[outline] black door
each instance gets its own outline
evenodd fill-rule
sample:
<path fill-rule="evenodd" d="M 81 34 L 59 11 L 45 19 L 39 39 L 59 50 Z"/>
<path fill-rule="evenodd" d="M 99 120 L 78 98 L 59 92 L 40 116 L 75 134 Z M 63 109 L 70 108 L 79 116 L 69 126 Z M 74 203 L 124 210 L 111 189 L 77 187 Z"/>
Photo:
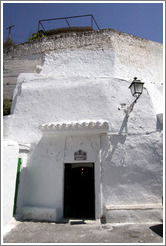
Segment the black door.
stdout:
<path fill-rule="evenodd" d="M 94 181 L 94 163 L 84 163 L 86 164 L 78 163 L 75 163 L 71 164 L 65 164 L 64 186 L 64 217 L 67 218 L 75 218 L 94 219 L 95 217 L 95 202 Z"/>

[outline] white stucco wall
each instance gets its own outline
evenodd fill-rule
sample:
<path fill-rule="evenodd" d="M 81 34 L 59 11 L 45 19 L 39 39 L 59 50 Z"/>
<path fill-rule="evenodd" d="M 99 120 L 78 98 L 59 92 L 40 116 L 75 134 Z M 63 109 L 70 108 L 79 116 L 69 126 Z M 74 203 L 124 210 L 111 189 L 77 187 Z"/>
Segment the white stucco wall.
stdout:
<path fill-rule="evenodd" d="M 116 133 L 120 131 L 133 133 L 142 133 L 151 132 L 156 130 L 156 115 L 149 94 L 145 88 L 143 94 L 134 107 L 134 109 L 130 116 L 127 127 L 121 129 L 125 114 L 124 110 L 132 103 L 133 99 L 128 88 L 130 82 L 109 77 L 102 78 L 98 77 L 91 78 L 78 76 L 65 78 L 60 77 L 56 78 L 52 76 L 29 74 L 20 75 L 17 87 L 16 94 L 13 105 L 13 112 L 14 112 L 12 121 L 9 125 L 8 134 L 11 138 L 21 142 L 29 143 L 31 142 L 38 141 L 41 136 L 41 134 L 38 128 L 39 124 L 43 124 L 49 122 L 61 122 L 87 120 L 99 120 L 103 119 L 109 121 L 111 132 Z M 140 106 L 144 104 L 144 108 Z M 31 134 L 27 134 L 30 130 Z M 14 126 L 15 131 L 12 130 Z"/>
<path fill-rule="evenodd" d="M 108 205 L 110 204 L 112 205 L 116 204 L 118 205 L 141 204 L 151 204 L 162 203 L 162 195 L 161 191 L 162 181 L 162 136 L 158 133 L 153 133 L 151 134 L 147 134 L 137 135 L 133 134 L 126 136 L 110 136 L 107 141 L 108 141 L 108 153 L 106 150 L 106 146 L 104 146 L 104 150 L 102 168 L 103 176 L 103 202 Z"/>
<path fill-rule="evenodd" d="M 48 50 L 43 59 L 43 65 L 39 74 L 29 73 L 19 74 L 12 107 L 12 115 L 4 123 L 4 128 L 5 137 L 23 143 L 27 143 L 31 145 L 22 171 L 21 186 L 19 190 L 19 202 L 17 212 L 23 218 L 42 219 L 55 221 L 63 217 L 64 163 L 74 163 L 74 152 L 80 149 L 87 152 L 88 159 L 86 161 L 95 163 L 95 190 L 96 218 L 101 217 L 104 213 L 105 208 L 113 205 L 134 206 L 149 206 L 154 207 L 162 204 L 162 124 L 158 120 L 157 115 L 163 115 L 162 87 L 159 67 L 155 70 L 159 60 L 154 59 L 161 46 L 152 42 L 134 38 L 124 35 L 120 36 L 115 32 L 111 37 L 105 34 L 111 43 L 107 44 L 103 36 L 102 47 L 94 46 L 93 41 L 85 50 L 81 45 L 78 50 L 74 45 L 72 50 L 61 47 L 58 51 L 49 50 L 51 46 L 47 46 Z M 49 123 L 59 124 L 75 122 L 87 122 L 89 121 L 105 121 L 109 123 L 109 132 L 102 134 L 91 131 L 88 135 L 85 131 L 81 134 L 76 131 L 67 134 L 63 132 L 58 134 L 54 130 L 50 134 L 42 133 L 38 125 Z M 129 116 L 125 115 L 127 110 L 134 100 L 128 88 L 134 76 L 141 76 L 142 81 L 145 82 L 143 93 L 138 100 Z M 134 43 L 137 48 L 134 56 Z M 121 47 L 124 52 L 119 52 Z M 141 55 L 145 58 L 139 59 Z M 39 48 L 38 43 L 34 44 Z"/>
<path fill-rule="evenodd" d="M 163 114 L 165 111 L 165 106 L 163 94 L 163 86 L 153 83 L 148 83 L 146 86 L 151 99 L 154 110 L 156 114 Z"/>
<path fill-rule="evenodd" d="M 116 78 L 122 78 L 127 80 L 133 74 L 138 77 L 145 82 L 154 82 L 159 84 L 163 83 L 163 55 L 162 44 L 161 44 L 129 35 L 125 34 L 119 36 L 119 33 L 115 33 L 112 38 L 113 42 L 113 49 L 115 53 L 115 60 L 114 64 L 115 68 L 114 72 Z"/>
<path fill-rule="evenodd" d="M 14 204 L 15 186 L 16 181 L 17 167 L 19 150 L 18 143 L 14 141 L 8 140 L 4 140 L 3 145 L 3 165 L 1 168 L 3 175 L 3 182 L 2 197 L 3 225 L 3 232 L 5 233 L 10 225 L 12 221 Z"/>
<path fill-rule="evenodd" d="M 50 215 L 49 219 L 54 221 L 63 218 L 63 203 L 64 195 L 63 197 L 64 189 L 64 163 L 78 163 L 74 159 L 74 152 L 82 147 L 87 153 L 88 158 L 87 158 L 86 162 L 91 162 L 95 163 L 95 168 L 97 175 L 96 191 L 98 191 L 96 194 L 96 217 L 100 215 L 101 206 L 99 205 L 100 199 L 100 186 L 101 182 L 100 173 L 100 159 L 99 155 L 100 147 L 100 139 L 97 135 L 93 136 L 89 135 L 85 136 L 57 136 L 54 134 L 50 135 L 45 135 L 43 136 L 33 152 L 30 157 L 30 161 L 28 164 L 26 171 L 26 179 L 25 181 L 26 185 L 24 191 L 23 203 L 25 207 L 25 210 L 20 207 L 17 211 L 19 215 L 19 213 L 25 213 L 30 211 L 35 218 L 34 212 L 32 208 L 34 207 L 43 209 L 43 217 L 48 219 L 47 215 L 48 211 L 44 209 L 52 210 L 52 214 Z"/>
<path fill-rule="evenodd" d="M 56 70 L 56 75 L 69 76 L 75 74 L 90 76 L 94 72 L 96 76 L 106 76 L 110 76 L 127 80 L 136 76 L 147 82 L 163 83 L 163 49 L 162 44 L 137 37 L 111 29 L 102 29 L 97 31 L 78 33 L 66 33 L 59 35 L 52 36 L 31 42 L 27 42 L 16 46 L 9 52 L 4 52 L 4 93 L 5 97 L 11 98 L 16 84 L 17 78 L 20 73 L 31 73 L 40 71 L 39 66 L 47 66 L 47 69 L 52 73 L 51 69 Z M 49 59 L 51 59 L 48 67 L 46 64 Z M 52 57 L 48 56 L 49 52 L 53 53 Z M 88 66 L 92 67 L 90 70 Z"/>
<path fill-rule="evenodd" d="M 63 193 L 64 163 L 74 163 L 74 152 L 80 148 L 88 152 L 89 159 L 86 161 L 95 163 L 96 173 L 96 194 L 99 194 L 96 203 L 96 218 L 100 217 L 104 211 L 104 207 L 108 205 L 121 204 L 125 205 L 132 204 L 155 204 L 161 203 L 162 197 L 162 135 L 157 127 L 157 122 L 156 113 L 153 107 L 153 103 L 147 90 L 145 85 L 143 93 L 135 105 L 128 119 L 125 113 L 128 106 L 134 101 L 128 88 L 131 82 L 110 77 L 84 77 L 78 76 L 65 78 L 65 77 L 56 78 L 52 76 L 47 76 L 43 74 L 23 74 L 19 76 L 19 82 L 17 87 L 15 100 L 13 106 L 13 118 L 8 131 L 11 138 L 21 142 L 31 143 L 31 148 L 26 168 L 26 174 L 23 186 L 21 206 L 19 206 L 18 213 L 24 213 L 25 219 L 28 214 L 32 218 L 40 218 L 40 214 L 43 213 L 43 218 L 51 220 L 59 219 L 63 217 Z M 77 133 L 71 133 L 71 137 L 64 135 L 42 135 L 38 127 L 41 124 L 51 122 L 64 123 L 62 122 L 92 120 L 98 121 L 102 119 L 109 122 L 110 131 L 107 136 L 77 136 Z M 37 208 L 44 209 L 35 217 L 35 212 Z M 92 145 L 97 146 L 91 150 Z"/>

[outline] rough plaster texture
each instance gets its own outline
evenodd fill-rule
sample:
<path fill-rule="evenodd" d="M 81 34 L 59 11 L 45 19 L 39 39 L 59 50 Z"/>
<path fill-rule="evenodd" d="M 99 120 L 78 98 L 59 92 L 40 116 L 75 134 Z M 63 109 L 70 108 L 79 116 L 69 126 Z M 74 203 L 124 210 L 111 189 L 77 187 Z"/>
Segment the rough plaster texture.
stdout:
<path fill-rule="evenodd" d="M 3 174 L 3 190 L 2 188 L 3 194 L 3 225 L 5 231 L 8 226 L 9 226 L 12 220 L 13 214 L 14 199 L 15 191 L 15 185 L 17 170 L 18 157 L 19 147 L 17 142 L 5 139 L 3 143 L 3 162 L 5 165 L 4 164 L 2 168 Z"/>
<path fill-rule="evenodd" d="M 4 56 L 3 76 L 3 84 L 4 98 L 12 98 L 13 93 L 16 85 L 19 74 L 27 72 L 27 73 L 32 72 L 36 72 L 36 66 L 42 64 L 42 55 L 34 54 L 32 54 L 24 56 L 24 55 L 20 57 L 21 56 L 12 56 L 12 57 L 8 54 Z"/>
<path fill-rule="evenodd" d="M 108 140 L 108 149 L 106 152 L 106 146 L 104 147 L 104 151 L 102 167 L 103 189 L 103 202 L 108 205 L 111 204 L 123 205 L 134 204 L 139 204 L 146 203 L 144 204 L 158 203 L 162 203 L 162 197 L 160 189 L 162 185 L 162 148 L 161 135 L 158 133 L 153 133 L 148 135 L 144 134 L 140 135 L 116 136 L 110 136 Z M 132 202 L 131 199 L 131 193 L 132 195 Z"/>
<path fill-rule="evenodd" d="M 99 120 L 103 119 L 109 122 L 110 126 L 111 132 L 116 133 L 146 133 L 156 131 L 156 116 L 152 106 L 151 101 L 146 89 L 131 113 L 130 117 L 127 121 L 125 110 L 133 101 L 128 88 L 129 82 L 108 77 L 102 78 L 93 78 L 74 76 L 76 77 L 63 78 L 59 77 L 58 79 L 52 76 L 29 74 L 22 74 L 19 77 L 12 108 L 14 114 L 9 118 L 13 119 L 10 121 L 7 134 L 21 142 L 33 142 L 39 139 L 40 133 L 38 126 L 49 122 L 64 122 L 69 121 Z M 28 130 L 31 129 L 31 134 L 27 134 Z M 147 105 L 141 108 L 140 105 Z M 12 130 L 14 126 L 15 131 Z M 25 116 L 23 118 L 21 114 Z"/>
<path fill-rule="evenodd" d="M 47 65 L 48 53 L 53 52 L 52 61 L 55 66 L 53 70 L 55 71 L 56 75 L 68 76 L 73 74 L 91 76 L 93 72 L 98 76 L 110 76 L 127 80 L 133 79 L 133 76 L 137 76 L 146 82 L 148 81 L 162 84 L 162 71 L 163 67 L 162 62 L 162 57 L 163 53 L 162 48 L 162 44 L 143 39 L 124 33 L 116 31 L 112 29 L 104 29 L 96 31 L 83 33 L 72 33 L 57 35 L 32 42 L 29 42 L 18 45 L 9 52 L 4 53 L 4 97 L 12 98 L 13 91 L 15 87 L 18 75 L 23 72 L 40 72 L 39 66 L 44 65 L 43 70 Z M 88 69 L 90 65 L 92 69 Z M 77 68 L 79 65 L 79 71 Z"/>
<path fill-rule="evenodd" d="M 110 77 L 98 78 L 94 77 L 92 78 L 80 76 L 56 79 L 52 76 L 48 76 L 40 74 L 23 74 L 19 76 L 18 83 L 13 104 L 13 116 L 9 116 L 11 120 L 8 126 L 7 136 L 20 142 L 24 142 L 31 143 L 31 148 L 29 153 L 27 165 L 23 173 L 26 173 L 22 187 L 22 201 L 17 210 L 18 214 L 21 218 L 40 218 L 41 210 L 43 211 L 43 215 L 42 219 L 49 220 L 60 220 L 63 216 L 63 187 L 64 163 L 74 163 L 74 152 L 82 149 L 87 152 L 88 159 L 86 161 L 95 163 L 96 219 L 103 215 L 105 206 L 112 204 L 122 204 L 127 206 L 129 204 L 150 204 L 154 205 L 162 202 L 162 136 L 161 132 L 162 126 L 157 127 L 157 120 L 152 101 L 146 88 L 136 104 L 129 117 L 126 114 L 127 107 L 132 103 L 133 99 L 128 88 L 129 82 L 124 80 L 116 79 Z M 86 121 L 85 119 L 98 121 L 102 119 L 109 122 L 109 134 L 103 135 L 97 134 L 93 137 L 93 131 L 86 136 L 86 131 L 83 136 L 76 131 L 70 132 L 70 136 L 65 136 L 65 131 L 58 135 L 53 131 L 49 134 L 43 133 L 38 129 L 39 125 L 51 122 L 63 123 L 70 120 L 77 122 Z M 40 209 L 39 213 L 35 212 L 37 207 Z M 108 220 L 113 217 L 107 216 Z"/>
<path fill-rule="evenodd" d="M 63 216 L 64 163 L 74 163 L 74 153 L 80 149 L 87 152 L 87 162 L 95 162 L 95 219 L 105 215 L 108 220 L 119 218 L 119 211 L 108 209 L 112 205 L 122 205 L 126 208 L 122 214 L 123 219 L 129 204 L 145 207 L 140 214 L 142 220 L 147 221 L 149 216 L 155 219 L 155 214 L 147 212 L 146 204 L 151 204 L 151 209 L 162 202 L 162 127 L 161 116 L 163 111 L 161 71 L 156 69 L 162 56 L 161 45 L 147 40 L 143 40 L 129 35 L 107 30 L 80 36 L 74 35 L 61 36 L 29 44 L 22 45 L 19 50 L 12 52 L 20 56 L 25 55 L 30 44 L 32 54 L 47 51 L 44 56 L 42 67 L 37 66 L 41 73 L 23 73 L 19 75 L 13 99 L 12 110 L 12 115 L 4 119 L 4 138 L 10 138 L 20 143 L 30 143 L 30 149 L 24 155 L 24 167 L 21 171 L 21 184 L 19 188 L 19 194 L 17 210 L 18 217 L 23 219 L 28 218 L 50 220 L 60 220 Z M 40 125 L 54 125 L 72 122 L 89 122 L 106 121 L 109 125 L 109 131 L 104 133 L 93 131 L 89 132 L 83 131 L 81 135 L 76 129 L 67 134 L 64 130 L 60 134 L 55 131 L 43 132 L 39 129 Z M 143 93 L 128 116 L 127 111 L 134 100 L 128 88 L 134 76 L 142 76 L 145 83 Z M 138 219 L 137 212 L 133 210 L 127 218 L 131 217 L 133 221 Z M 141 57 L 144 51 L 147 56 L 140 61 L 137 57 Z M 120 52 L 120 44 L 122 49 L 127 52 Z M 153 55 L 159 57 L 153 60 Z M 135 54 L 133 59 L 134 50 Z"/>

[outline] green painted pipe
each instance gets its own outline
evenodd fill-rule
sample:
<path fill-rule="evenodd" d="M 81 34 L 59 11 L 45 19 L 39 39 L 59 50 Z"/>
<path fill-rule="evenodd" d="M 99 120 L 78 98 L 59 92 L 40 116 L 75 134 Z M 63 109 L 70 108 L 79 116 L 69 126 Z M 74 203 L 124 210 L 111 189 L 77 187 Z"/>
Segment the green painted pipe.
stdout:
<path fill-rule="evenodd" d="M 13 215 L 13 217 L 16 212 L 17 204 L 18 187 L 19 185 L 19 181 L 21 166 L 21 158 L 18 158 L 17 172 L 16 177 L 15 191 L 14 202 Z"/>

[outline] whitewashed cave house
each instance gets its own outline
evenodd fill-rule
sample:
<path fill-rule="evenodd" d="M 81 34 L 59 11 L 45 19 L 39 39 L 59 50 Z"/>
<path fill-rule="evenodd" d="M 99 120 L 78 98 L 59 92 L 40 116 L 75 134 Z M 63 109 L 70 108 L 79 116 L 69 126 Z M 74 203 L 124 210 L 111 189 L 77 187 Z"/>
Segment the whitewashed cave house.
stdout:
<path fill-rule="evenodd" d="M 163 125 L 162 121 L 163 109 L 162 91 L 163 87 L 163 57 L 162 44 L 123 33 L 110 29 L 105 29 L 81 34 L 73 33 L 51 37 L 18 46 L 12 51 L 15 56 L 15 65 L 19 59 L 23 62 L 36 54 L 42 56 L 42 62 L 36 66 L 36 72 L 22 72 L 18 77 L 13 97 L 12 112 L 10 116 L 4 118 L 4 164 L 9 163 L 8 172 L 4 169 L 5 176 L 11 172 L 12 168 L 17 169 L 18 158 L 20 162 L 20 171 L 14 216 L 20 220 L 59 221 L 65 218 L 86 219 L 103 219 L 111 223 L 162 221 L 162 187 L 163 152 L 162 141 Z M 131 94 L 129 87 L 135 76 L 144 83 L 142 93 L 135 104 L 131 107 L 135 99 Z M 4 196 L 8 191 L 15 192 L 15 177 L 5 185 Z M 8 202 L 8 198 L 4 197 L 4 207 Z M 11 198 L 10 208 L 13 201 Z"/>

